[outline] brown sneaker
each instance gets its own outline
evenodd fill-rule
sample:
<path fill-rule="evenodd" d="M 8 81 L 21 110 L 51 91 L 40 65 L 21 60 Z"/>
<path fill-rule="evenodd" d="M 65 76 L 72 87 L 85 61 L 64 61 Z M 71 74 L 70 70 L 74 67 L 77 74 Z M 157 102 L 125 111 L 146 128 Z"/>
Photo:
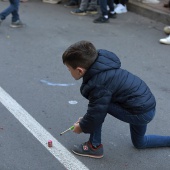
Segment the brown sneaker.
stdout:
<path fill-rule="evenodd" d="M 84 156 L 94 158 L 102 158 L 103 156 L 103 145 L 101 144 L 95 149 L 93 148 L 91 143 L 89 141 L 87 142 L 83 143 L 85 144 L 78 145 L 80 146 L 74 145 L 73 151 L 72 149 L 73 153 L 74 153 L 80 156 Z"/>
<path fill-rule="evenodd" d="M 78 7 L 78 9 L 72 10 L 71 13 L 75 15 L 81 15 L 82 16 L 87 15 L 86 11 L 82 10 L 81 11 Z"/>

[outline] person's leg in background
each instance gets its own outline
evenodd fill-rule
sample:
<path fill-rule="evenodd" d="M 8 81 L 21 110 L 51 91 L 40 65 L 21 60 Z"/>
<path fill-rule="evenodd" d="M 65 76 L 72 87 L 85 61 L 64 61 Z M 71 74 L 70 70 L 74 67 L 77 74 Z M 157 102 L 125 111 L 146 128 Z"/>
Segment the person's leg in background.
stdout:
<path fill-rule="evenodd" d="M 108 14 L 109 18 L 111 18 L 115 19 L 117 17 L 116 14 L 115 10 L 114 9 L 114 0 L 108 0 L 107 4 L 109 8 Z"/>
<path fill-rule="evenodd" d="M 93 23 L 105 23 L 109 22 L 109 18 L 116 18 L 116 15 L 113 13 L 115 13 L 114 10 L 113 0 L 100 0 L 99 3 L 102 15 L 103 16 L 101 16 L 93 21 L 95 22 Z M 108 5 L 110 10 L 108 12 L 107 6 Z M 114 15 L 110 15 L 113 14 L 114 14 Z"/>
<path fill-rule="evenodd" d="M 12 22 L 16 22 L 16 21 L 20 20 L 18 12 L 19 12 L 19 4 L 20 0 L 10 0 L 11 6 L 13 6 L 13 10 L 11 11 L 12 15 Z"/>
<path fill-rule="evenodd" d="M 87 9 L 86 12 L 90 14 L 94 15 L 98 13 L 97 6 L 97 0 L 91 0 L 91 3 L 90 1 Z"/>
<path fill-rule="evenodd" d="M 87 8 L 89 3 L 89 0 L 81 0 L 81 2 L 79 8 L 76 9 L 71 11 L 72 14 L 81 15 L 86 15 L 87 14 L 86 11 Z"/>
<path fill-rule="evenodd" d="M 14 8 L 12 12 L 11 11 L 12 17 L 12 19 L 10 27 L 15 28 L 22 27 L 23 25 L 23 24 L 20 19 L 19 14 L 19 10 L 20 0 L 10 0 L 11 6 L 12 4 Z"/>
<path fill-rule="evenodd" d="M 22 27 L 23 25 L 21 21 L 20 22 L 19 12 L 18 14 L 19 10 L 19 6 L 20 0 L 9 0 L 10 4 L 5 10 L 0 13 L 0 19 L 1 21 L 5 20 L 6 17 L 10 14 L 12 14 L 12 19 L 11 24 L 10 26 L 15 28 L 18 27 Z"/>
<path fill-rule="evenodd" d="M 97 0 L 91 0 L 91 2 L 88 1 L 90 0 L 82 0 L 79 8 L 71 11 L 72 14 L 81 15 L 93 14 L 97 14 L 98 13 L 97 10 Z"/>
<path fill-rule="evenodd" d="M 16 4 L 12 1 L 10 0 L 9 3 L 10 1 L 10 5 L 4 10 L 0 13 L 0 16 L 1 20 L 5 20 L 8 15 L 12 13 L 15 9 L 16 8 Z"/>

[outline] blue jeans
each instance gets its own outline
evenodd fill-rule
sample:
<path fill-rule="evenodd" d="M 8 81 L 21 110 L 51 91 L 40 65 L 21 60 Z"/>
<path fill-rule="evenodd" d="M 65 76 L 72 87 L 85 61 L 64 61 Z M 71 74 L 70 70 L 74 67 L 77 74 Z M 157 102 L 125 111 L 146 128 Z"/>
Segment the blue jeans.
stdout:
<path fill-rule="evenodd" d="M 114 0 L 99 0 L 100 8 L 103 16 L 106 15 L 108 15 L 107 4 L 109 7 L 110 11 L 114 11 L 114 4 L 113 6 Z"/>
<path fill-rule="evenodd" d="M 19 20 L 19 16 L 18 12 L 19 8 L 19 4 L 20 0 L 8 0 L 10 1 L 10 5 L 5 10 L 0 13 L 1 20 L 3 20 L 10 14 L 12 14 L 12 22 L 17 22 L 15 21 Z"/>
<path fill-rule="evenodd" d="M 170 147 L 170 136 L 166 136 L 150 135 L 145 135 L 145 133 L 147 129 L 147 125 L 153 118 L 155 114 L 155 109 L 152 110 L 146 113 L 142 114 L 135 115 L 130 113 L 124 109 L 119 106 L 120 105 L 111 104 L 108 110 L 108 113 L 118 119 L 127 123 L 129 123 L 130 127 L 131 139 L 134 146 L 139 149 L 149 148 L 160 147 Z M 101 134 L 102 124 L 101 126 L 97 128 L 94 132 L 95 133 L 90 134 L 90 138 L 89 141 L 93 144 L 91 145 L 97 146 L 101 144 Z"/>

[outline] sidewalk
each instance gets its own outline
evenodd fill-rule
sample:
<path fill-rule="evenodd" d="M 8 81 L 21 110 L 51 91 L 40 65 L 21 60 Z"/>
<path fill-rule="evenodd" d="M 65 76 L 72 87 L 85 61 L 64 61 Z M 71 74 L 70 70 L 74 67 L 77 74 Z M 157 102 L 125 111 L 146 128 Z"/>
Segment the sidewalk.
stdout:
<path fill-rule="evenodd" d="M 162 6 L 165 6 L 163 5 L 168 3 L 168 0 L 158 0 L 161 2 L 157 3 L 144 3 L 141 1 L 133 0 L 129 0 L 128 4 L 127 5 L 128 10 L 132 12 L 134 12 L 138 14 L 149 18 L 155 20 L 159 22 L 161 22 L 167 25 L 170 25 L 170 8 L 166 8 Z"/>

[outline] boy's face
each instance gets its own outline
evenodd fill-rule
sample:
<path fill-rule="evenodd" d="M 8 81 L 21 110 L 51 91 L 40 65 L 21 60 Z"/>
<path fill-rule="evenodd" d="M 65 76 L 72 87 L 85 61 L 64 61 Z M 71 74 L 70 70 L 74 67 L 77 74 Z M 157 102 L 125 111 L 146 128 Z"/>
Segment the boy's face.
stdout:
<path fill-rule="evenodd" d="M 66 65 L 72 76 L 75 80 L 79 80 L 82 76 L 83 78 L 84 73 L 85 75 L 86 70 L 85 69 L 81 67 L 76 67 L 78 68 L 74 69 L 70 66 L 66 64 Z"/>

